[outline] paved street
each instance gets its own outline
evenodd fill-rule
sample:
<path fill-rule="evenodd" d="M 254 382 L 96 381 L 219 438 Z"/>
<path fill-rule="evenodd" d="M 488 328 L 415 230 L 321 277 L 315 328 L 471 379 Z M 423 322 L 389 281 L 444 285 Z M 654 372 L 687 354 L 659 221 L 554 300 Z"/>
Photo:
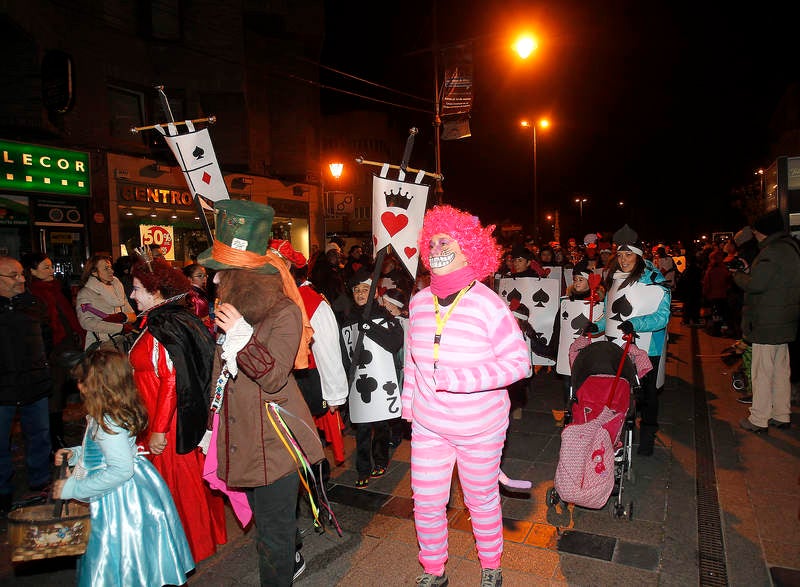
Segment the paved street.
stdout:
<path fill-rule="evenodd" d="M 662 396 L 661 425 L 653 457 L 633 457 L 634 483 L 625 486 L 626 503 L 633 502 L 631 521 L 612 517 L 610 505 L 600 510 L 546 505 L 558 460 L 561 428 L 557 426 L 558 411 L 563 409 L 563 381 L 553 374 L 538 373 L 521 420 L 511 420 L 503 468 L 511 477 L 530 479 L 534 485 L 530 494 L 502 493 L 505 524 L 504 586 L 541 585 L 800 585 L 800 414 L 795 406 L 791 430 L 770 429 L 768 435 L 755 435 L 738 428 L 738 421 L 748 413 L 730 384 L 735 366 L 727 366 L 719 356 L 734 340 L 708 336 L 704 331 L 681 326 L 679 317 L 671 319 L 667 381 Z M 404 441 L 395 451 L 386 477 L 371 482 L 367 490 L 354 489 L 354 436 L 346 436 L 347 462 L 333 471 L 327 492 L 343 534 L 341 538 L 329 525 L 321 535 L 313 530 L 308 507 L 303 506 L 304 554 L 308 567 L 295 586 L 357 585 L 409 586 L 420 573 L 412 515 L 408 441 Z M 213 557 L 199 564 L 188 584 L 214 586 L 259 584 L 252 530 L 244 533 L 229 514 L 229 542 Z M 454 587 L 480 584 L 480 570 L 467 516 L 456 493 L 450 512 L 450 558 L 446 570 Z M 7 538 L 1 548 L 0 580 L 4 584 L 41 586 L 73 583 L 75 566 L 68 560 L 10 566 Z"/>

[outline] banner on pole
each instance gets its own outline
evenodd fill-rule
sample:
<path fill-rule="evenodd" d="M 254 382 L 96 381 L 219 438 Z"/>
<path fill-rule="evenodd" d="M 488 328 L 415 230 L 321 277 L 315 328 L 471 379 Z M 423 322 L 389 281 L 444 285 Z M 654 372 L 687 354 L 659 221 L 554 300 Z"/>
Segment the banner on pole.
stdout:
<path fill-rule="evenodd" d="M 214 202 L 222 200 L 230 199 L 221 170 L 218 163 L 208 129 L 195 131 L 193 123 L 187 120 L 185 123 L 190 132 L 185 134 L 178 135 L 175 125 L 171 124 L 166 125 L 169 132 L 165 132 L 163 126 L 157 126 L 174 155 L 184 174 L 187 184 L 192 192 Z"/>

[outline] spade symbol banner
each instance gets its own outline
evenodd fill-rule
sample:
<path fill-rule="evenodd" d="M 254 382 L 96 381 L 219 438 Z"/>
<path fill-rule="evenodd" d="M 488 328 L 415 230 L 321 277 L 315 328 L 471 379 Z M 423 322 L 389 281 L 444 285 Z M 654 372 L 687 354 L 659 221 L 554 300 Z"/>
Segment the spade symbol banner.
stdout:
<path fill-rule="evenodd" d="M 416 277 L 419 260 L 418 240 L 426 207 L 429 187 L 425 185 L 394 180 L 373 176 L 372 226 L 374 249 L 376 253 L 390 244 L 399 259 L 412 277 Z"/>
<path fill-rule="evenodd" d="M 607 316 L 605 333 L 608 339 L 623 347 L 622 333 L 618 327 L 622 322 L 633 317 L 647 315 L 656 311 L 665 294 L 665 290 L 660 286 L 650 286 L 643 283 L 637 282 L 620 290 L 621 280 L 615 279 L 606 296 L 605 302 L 608 316 Z M 636 347 L 648 351 L 653 333 L 647 332 L 637 332 L 635 341 Z"/>
<path fill-rule="evenodd" d="M 540 342 L 547 344 L 553 335 L 554 325 L 559 308 L 560 282 L 555 279 L 530 277 L 515 278 L 511 277 L 502 277 L 498 283 L 498 290 L 501 296 L 518 318 L 525 313 L 520 311 L 523 307 L 530 312 L 527 319 Z M 531 353 L 531 360 L 533 365 L 555 365 L 553 360 Z"/>
<path fill-rule="evenodd" d="M 358 359 L 353 382 L 350 386 L 348 398 L 350 420 L 354 423 L 376 422 L 400 417 L 400 408 L 397 377 L 393 355 L 368 337 L 363 336 L 363 349 Z M 351 360 L 358 334 L 357 324 L 342 327 L 342 341 Z"/>
<path fill-rule="evenodd" d="M 589 303 L 584 300 L 571 301 L 565 297 L 561 302 L 559 315 L 560 329 L 556 367 L 557 373 L 564 375 L 571 375 L 571 367 L 569 363 L 569 349 L 572 343 L 581 335 L 584 328 L 589 322 Z M 592 318 L 595 323 L 603 318 L 604 306 L 602 302 L 594 303 L 592 311 Z M 600 340 L 605 340 L 601 336 Z"/>
<path fill-rule="evenodd" d="M 172 151 L 178 163 L 184 174 L 187 184 L 193 195 L 198 194 L 212 201 L 228 200 L 229 196 L 225 182 L 214 151 L 208 129 L 173 136 L 165 135 L 164 139 Z M 187 120 L 187 126 L 190 130 L 194 128 Z M 164 132 L 161 127 L 157 127 L 159 131 Z"/>

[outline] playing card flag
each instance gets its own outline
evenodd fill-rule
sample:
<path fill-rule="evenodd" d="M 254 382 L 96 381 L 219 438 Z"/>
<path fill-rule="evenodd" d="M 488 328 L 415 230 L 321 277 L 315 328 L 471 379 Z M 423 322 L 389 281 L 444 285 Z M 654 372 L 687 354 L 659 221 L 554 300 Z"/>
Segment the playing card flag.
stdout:
<path fill-rule="evenodd" d="M 187 184 L 192 192 L 214 202 L 222 200 L 230 199 L 214 150 L 208 130 L 195 131 L 193 123 L 188 120 L 184 122 L 189 132 L 184 134 L 178 134 L 176 126 L 171 123 L 154 127 L 163 135 L 184 174 Z"/>
<path fill-rule="evenodd" d="M 414 183 L 387 179 L 388 166 L 383 167 L 380 176 L 373 176 L 372 226 L 374 250 L 378 251 L 390 245 L 411 276 L 416 276 L 419 262 L 418 237 L 421 229 L 426 207 L 429 186 L 420 184 L 425 172 L 417 172 Z"/>

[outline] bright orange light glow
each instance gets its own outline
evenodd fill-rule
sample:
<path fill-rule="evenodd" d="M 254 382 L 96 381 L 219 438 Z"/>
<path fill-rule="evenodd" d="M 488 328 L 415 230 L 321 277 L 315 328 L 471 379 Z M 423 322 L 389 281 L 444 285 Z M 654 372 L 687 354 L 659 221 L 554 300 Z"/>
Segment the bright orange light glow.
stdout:
<path fill-rule="evenodd" d="M 545 119 L 541 119 L 535 124 L 541 128 L 547 128 L 550 124 L 549 120 Z M 520 126 L 524 128 L 530 128 L 534 125 L 532 122 L 526 119 L 520 120 Z"/>
<path fill-rule="evenodd" d="M 523 34 L 514 42 L 513 48 L 522 59 L 527 59 L 538 47 L 538 42 L 531 34 Z"/>
<path fill-rule="evenodd" d="M 334 162 L 329 164 L 329 168 L 332 175 L 335 179 L 339 179 L 342 174 L 343 170 L 343 163 Z"/>

